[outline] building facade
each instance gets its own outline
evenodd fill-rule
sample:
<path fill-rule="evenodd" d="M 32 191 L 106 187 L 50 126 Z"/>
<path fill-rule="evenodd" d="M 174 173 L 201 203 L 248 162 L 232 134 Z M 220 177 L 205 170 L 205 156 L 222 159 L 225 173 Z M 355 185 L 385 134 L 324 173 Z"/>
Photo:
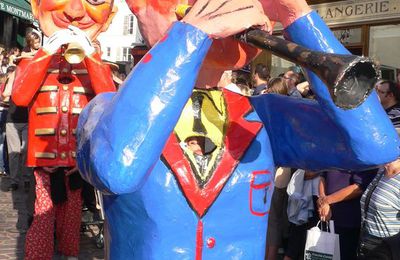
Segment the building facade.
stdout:
<path fill-rule="evenodd" d="M 132 48 L 137 45 L 141 45 L 143 41 L 138 28 L 137 21 L 136 17 L 132 14 L 124 0 L 115 0 L 114 3 L 117 7 L 118 11 L 113 20 L 108 30 L 105 32 L 99 35 L 98 40 L 100 41 L 102 52 L 102 59 L 120 64 L 131 64 L 133 60 L 131 53 Z"/>
<path fill-rule="evenodd" d="M 319 14 L 346 48 L 353 54 L 358 55 L 371 56 L 381 67 L 382 78 L 392 80 L 396 80 L 396 75 L 400 70 L 400 0 L 352 0 L 340 1 L 318 0 L 307 1 Z M 264 53 L 254 62 L 264 62 L 271 65 L 271 75 L 275 76 L 289 69 L 294 64 L 269 53 Z M 278 36 L 282 34 L 278 24 L 275 29 Z"/>
<path fill-rule="evenodd" d="M 38 27 L 37 23 L 35 23 L 31 10 L 31 8 L 29 0 L 0 0 L 0 44 L 7 48 L 16 47 L 22 48 L 25 44 L 25 36 L 26 32 L 33 29 Z"/>

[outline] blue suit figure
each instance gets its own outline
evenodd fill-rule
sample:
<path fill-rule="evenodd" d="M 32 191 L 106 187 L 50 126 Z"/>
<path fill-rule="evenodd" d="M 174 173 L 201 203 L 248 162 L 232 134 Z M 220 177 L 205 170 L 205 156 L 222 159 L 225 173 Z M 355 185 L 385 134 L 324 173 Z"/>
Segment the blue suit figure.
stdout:
<path fill-rule="evenodd" d="M 221 0 L 197 1 L 182 22 L 175 22 L 161 39 L 146 55 L 126 80 L 118 92 L 99 95 L 86 107 L 80 116 L 78 130 L 78 161 L 83 177 L 104 193 L 104 207 L 106 215 L 106 257 L 110 259 L 264 259 L 268 213 L 273 185 L 275 165 L 314 170 L 333 168 L 362 169 L 394 160 L 399 154 L 399 143 L 396 133 L 380 105 L 375 93 L 369 96 L 364 103 L 354 109 L 342 110 L 334 105 L 327 89 L 313 73 L 308 75 L 318 102 L 273 95 L 266 95 L 252 99 L 229 91 L 203 87 L 212 81 L 214 72 L 206 69 L 217 65 L 209 62 L 209 56 L 216 53 L 213 43 L 221 43 L 210 38 L 221 38 L 241 32 L 243 26 L 260 25 L 259 20 L 231 30 L 233 14 L 239 22 L 242 14 L 248 17 L 258 16 L 261 12 L 247 13 L 253 9 L 260 8 L 254 0 L 234 0 L 226 4 Z M 347 53 L 315 12 L 310 12 L 304 1 L 299 1 L 293 6 L 300 6 L 295 19 L 283 23 L 286 35 L 293 41 L 312 49 L 328 52 Z M 142 24 L 146 13 L 131 1 L 128 3 Z M 280 11 L 286 3 L 289 7 L 293 1 L 286 0 L 281 2 Z M 142 27 L 145 37 L 149 27 Z M 155 38 L 147 37 L 151 45 Z M 218 26 L 209 26 L 218 21 Z M 203 23 L 204 16 L 209 24 Z"/>

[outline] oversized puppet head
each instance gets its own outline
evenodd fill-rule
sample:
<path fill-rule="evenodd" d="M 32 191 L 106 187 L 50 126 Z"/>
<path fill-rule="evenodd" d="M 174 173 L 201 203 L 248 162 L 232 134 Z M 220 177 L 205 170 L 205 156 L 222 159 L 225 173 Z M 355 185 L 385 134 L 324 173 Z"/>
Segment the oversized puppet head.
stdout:
<path fill-rule="evenodd" d="M 176 7 L 180 4 L 192 5 L 197 1 L 191 0 L 126 0 L 127 4 L 138 19 L 141 33 L 148 45 L 152 46 L 161 38 L 172 23 L 178 20 L 176 13 Z M 222 70 L 241 68 L 259 53 L 258 50 L 245 44 L 238 42 L 231 37 L 229 38 L 214 41 L 205 61 L 204 65 L 208 67 Z"/>
<path fill-rule="evenodd" d="M 114 0 L 32 0 L 31 2 L 33 15 L 39 21 L 41 29 L 46 36 L 50 36 L 54 33 L 60 30 L 68 27 L 68 25 L 73 25 L 84 31 L 90 39 L 94 40 L 99 34 L 107 29 L 111 21 L 117 10 L 113 5 Z"/>
<path fill-rule="evenodd" d="M 185 4 L 193 6 L 195 2 L 205 2 L 200 4 L 207 5 L 208 1 L 198 0 L 126 0 L 127 4 L 138 19 L 140 30 L 148 45 L 152 46 L 160 39 L 173 22 L 177 21 L 176 9 L 179 4 Z M 209 68 L 226 70 L 231 69 L 237 69 L 242 67 L 253 59 L 259 52 L 257 49 L 239 42 L 231 37 L 219 40 L 214 40 L 213 44 L 209 52 L 203 65 Z M 291 0 L 253 0 L 259 3 L 270 20 L 279 22 L 285 27 L 291 24 L 294 20 L 310 11 L 306 1 L 302 0 L 295 1 Z M 234 23 L 247 17 L 237 17 L 237 20 L 230 21 Z"/>

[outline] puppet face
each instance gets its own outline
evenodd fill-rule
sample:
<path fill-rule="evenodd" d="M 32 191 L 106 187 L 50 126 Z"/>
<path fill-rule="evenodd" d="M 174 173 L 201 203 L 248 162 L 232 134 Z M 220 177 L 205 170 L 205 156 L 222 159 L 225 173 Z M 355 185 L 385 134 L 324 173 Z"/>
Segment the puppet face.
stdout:
<path fill-rule="evenodd" d="M 184 4 L 193 5 L 196 0 L 126 0 L 127 4 L 138 19 L 141 33 L 148 45 L 152 46 L 161 38 L 172 23 L 178 20 L 174 10 L 178 4 Z M 232 37 L 220 40 L 214 40 L 213 44 L 202 66 L 224 70 L 233 69 L 237 69 L 242 67 L 251 61 L 260 51 L 252 47 L 234 40 Z"/>
<path fill-rule="evenodd" d="M 116 11 L 113 7 L 114 0 L 32 0 L 31 2 L 33 14 L 39 21 L 41 29 L 46 36 L 50 36 L 57 31 L 67 28 L 69 25 L 73 25 L 84 31 L 88 36 L 92 40 L 96 38 L 98 34 L 107 29 Z"/>

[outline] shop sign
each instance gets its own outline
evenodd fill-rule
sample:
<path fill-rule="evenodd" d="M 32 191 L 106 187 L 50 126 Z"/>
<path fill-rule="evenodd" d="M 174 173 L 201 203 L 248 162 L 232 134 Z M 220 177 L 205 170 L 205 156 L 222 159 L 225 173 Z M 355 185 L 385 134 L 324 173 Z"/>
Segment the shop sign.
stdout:
<path fill-rule="evenodd" d="M 400 0 L 356 0 L 354 1 L 343 1 L 314 5 L 310 6 L 319 13 L 322 18 L 329 26 L 336 25 L 358 23 L 375 22 L 394 19 L 400 19 Z"/>
<path fill-rule="evenodd" d="M 17 4 L 13 4 L 3 1 L 0 0 L 0 11 L 3 11 L 13 15 L 30 21 L 34 21 L 34 18 L 30 10 L 27 10 L 19 7 Z"/>

